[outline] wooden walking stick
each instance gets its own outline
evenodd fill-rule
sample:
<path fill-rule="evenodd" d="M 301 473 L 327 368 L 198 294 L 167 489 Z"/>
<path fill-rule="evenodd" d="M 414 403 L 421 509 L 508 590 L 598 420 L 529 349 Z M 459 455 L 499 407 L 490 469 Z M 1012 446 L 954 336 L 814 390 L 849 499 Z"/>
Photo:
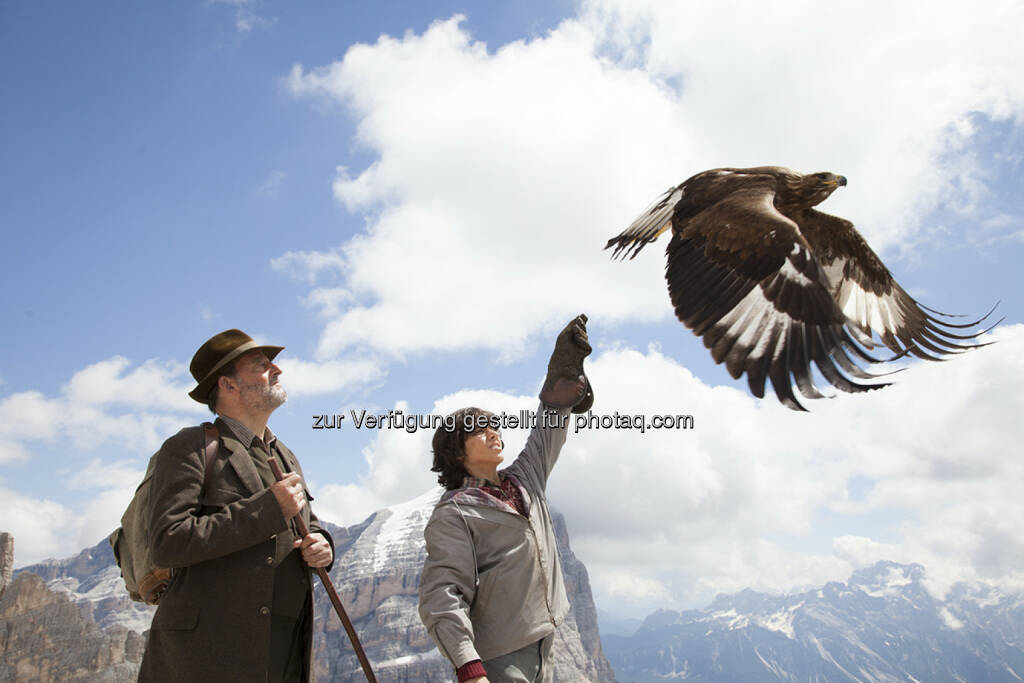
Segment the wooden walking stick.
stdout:
<path fill-rule="evenodd" d="M 367 680 L 370 683 L 378 683 L 354 628 L 343 606 L 336 590 L 325 568 L 318 566 L 315 570 L 319 576 L 322 584 L 341 621 L 352 644 Z M 284 474 L 276 458 L 270 456 L 269 464 L 277 482 L 284 478 Z M 299 534 L 304 537 L 310 533 L 300 514 L 294 517 Z"/>

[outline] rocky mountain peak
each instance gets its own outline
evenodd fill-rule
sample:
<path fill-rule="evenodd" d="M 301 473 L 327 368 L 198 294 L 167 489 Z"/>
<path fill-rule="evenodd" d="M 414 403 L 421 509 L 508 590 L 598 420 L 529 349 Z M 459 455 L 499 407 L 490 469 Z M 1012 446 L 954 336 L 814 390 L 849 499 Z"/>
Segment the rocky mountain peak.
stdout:
<path fill-rule="evenodd" d="M 14 551 L 14 541 L 12 535 L 6 532 L 0 532 L 0 598 L 11 581 L 13 573 Z"/>
<path fill-rule="evenodd" d="M 871 566 L 855 570 L 847 582 L 849 586 L 858 588 L 869 594 L 878 596 L 889 595 L 903 591 L 908 585 L 921 589 L 921 583 L 925 576 L 925 568 L 919 564 L 902 565 L 891 561 L 881 561 Z"/>
<path fill-rule="evenodd" d="M 0 598 L 0 680 L 13 682 L 30 681 L 50 682 L 80 680 L 101 680 L 116 683 L 134 681 L 144 645 L 141 635 L 122 626 L 101 629 L 90 616 L 65 594 L 51 589 L 41 577 L 30 572 L 18 572 Z M 0 539 L 4 549 L 11 549 L 14 545 L 8 533 Z M 14 555 L 5 551 L 2 557 L 9 563 L 0 568 L 5 571 L 11 567 Z"/>

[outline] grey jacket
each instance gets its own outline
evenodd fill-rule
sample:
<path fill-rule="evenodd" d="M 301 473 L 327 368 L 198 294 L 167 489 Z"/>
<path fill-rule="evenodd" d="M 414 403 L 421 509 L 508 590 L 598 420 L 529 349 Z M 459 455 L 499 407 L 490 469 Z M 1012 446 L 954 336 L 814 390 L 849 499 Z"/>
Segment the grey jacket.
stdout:
<path fill-rule="evenodd" d="M 568 613 L 568 603 L 545 493 L 547 480 L 567 436 L 568 409 L 550 412 L 557 417 L 558 427 L 544 426 L 541 412 L 522 452 L 503 473 L 520 482 L 529 515 L 525 518 L 474 487 L 447 491 L 436 506 L 424 532 L 427 554 L 420 582 L 419 615 L 436 645 L 456 668 L 475 659 L 487 660 L 517 650 L 552 633 Z"/>

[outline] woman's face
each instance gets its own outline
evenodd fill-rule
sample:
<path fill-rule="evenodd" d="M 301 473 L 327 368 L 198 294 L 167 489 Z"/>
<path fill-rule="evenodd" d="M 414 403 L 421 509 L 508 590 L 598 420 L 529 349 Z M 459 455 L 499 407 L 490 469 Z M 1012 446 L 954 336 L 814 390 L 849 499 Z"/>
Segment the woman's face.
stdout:
<path fill-rule="evenodd" d="M 488 427 L 467 437 L 464 442 L 465 455 L 463 464 L 468 472 L 473 473 L 474 467 L 494 467 L 504 461 L 502 454 L 503 447 L 500 435 L 500 431 L 493 428 Z"/>

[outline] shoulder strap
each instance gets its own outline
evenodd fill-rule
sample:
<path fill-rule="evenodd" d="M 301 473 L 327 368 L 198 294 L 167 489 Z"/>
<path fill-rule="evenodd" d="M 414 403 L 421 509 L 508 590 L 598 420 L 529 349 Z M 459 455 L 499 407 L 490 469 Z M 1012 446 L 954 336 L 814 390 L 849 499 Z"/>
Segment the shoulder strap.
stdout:
<path fill-rule="evenodd" d="M 219 433 L 215 425 L 205 421 L 203 424 L 205 438 L 204 455 L 204 489 L 209 477 L 210 466 L 218 451 L 219 437 Z"/>

